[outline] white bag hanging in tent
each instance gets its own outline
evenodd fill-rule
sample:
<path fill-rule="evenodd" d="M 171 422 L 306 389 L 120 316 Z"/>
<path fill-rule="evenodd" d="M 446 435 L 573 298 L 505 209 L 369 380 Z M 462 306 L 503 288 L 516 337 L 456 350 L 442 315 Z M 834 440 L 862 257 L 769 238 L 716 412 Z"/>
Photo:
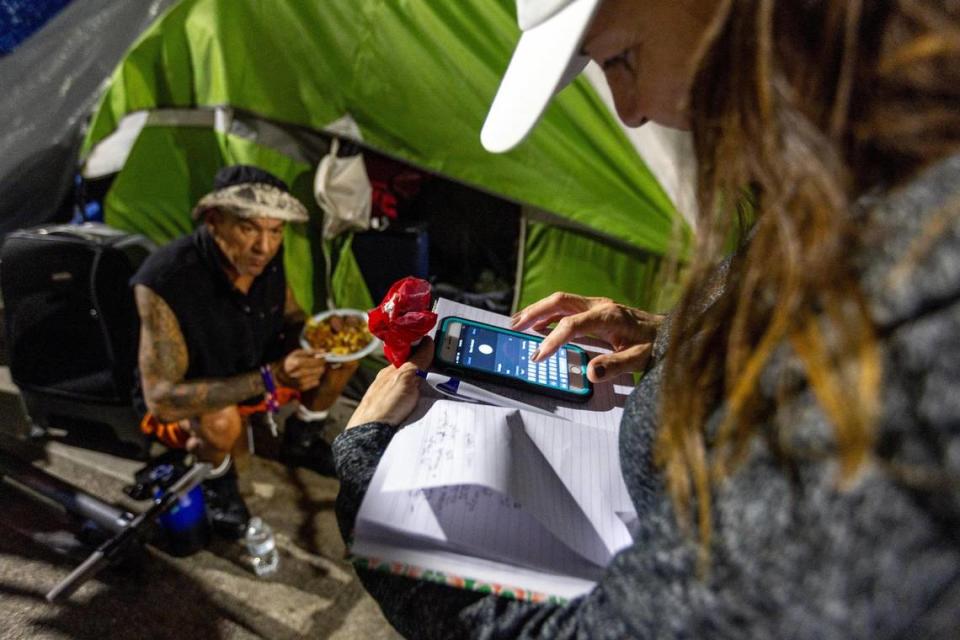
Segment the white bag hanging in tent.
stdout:
<path fill-rule="evenodd" d="M 349 230 L 363 231 L 369 228 L 372 203 L 372 188 L 366 172 L 362 154 L 358 153 L 347 157 L 337 157 L 340 145 L 339 139 L 333 138 L 329 153 L 321 159 L 316 171 L 314 183 L 314 194 L 318 204 L 324 212 L 323 237 L 329 239 Z"/>

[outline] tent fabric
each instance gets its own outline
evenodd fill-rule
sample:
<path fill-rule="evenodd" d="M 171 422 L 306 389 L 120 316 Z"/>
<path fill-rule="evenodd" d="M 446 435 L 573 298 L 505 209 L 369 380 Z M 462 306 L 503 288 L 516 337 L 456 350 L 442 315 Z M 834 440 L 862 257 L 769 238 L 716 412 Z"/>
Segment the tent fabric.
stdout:
<path fill-rule="evenodd" d="M 480 147 L 478 132 L 518 34 L 511 0 L 461 0 L 454 2 L 375 0 L 338 0 L 265 3 L 255 0 L 181 0 L 142 37 L 113 75 L 85 142 L 86 151 L 111 134 L 126 114 L 159 108 L 227 105 L 278 122 L 319 130 L 348 114 L 356 121 L 366 145 L 415 165 L 505 197 L 565 216 L 591 229 L 658 255 L 667 251 L 676 228 L 674 207 L 604 104 L 582 78 L 560 94 L 531 138 L 509 154 L 493 157 Z M 108 223 L 115 212 L 107 208 Z"/>
<path fill-rule="evenodd" d="M 370 309 L 380 302 L 374 300 L 369 290 L 365 285 L 362 273 L 351 248 L 351 240 L 348 236 L 337 251 L 339 257 L 337 267 L 333 272 L 331 282 L 332 297 L 340 308 Z"/>
<path fill-rule="evenodd" d="M 179 109 L 173 108 L 134 112 L 124 117 L 115 131 L 99 143 L 87 157 L 82 168 L 82 176 L 87 179 L 99 179 L 118 173 L 122 170 L 137 139 L 145 126 L 173 126 L 206 128 L 258 141 L 263 145 L 274 149 L 304 163 L 309 163 L 318 152 L 325 153 L 329 143 L 325 137 L 302 129 L 294 131 L 266 120 L 225 107 L 218 107 L 214 109 Z M 359 130 L 351 129 L 348 122 L 339 121 L 333 125 L 351 133 L 340 137 L 359 138 Z"/>
<path fill-rule="evenodd" d="M 102 91 L 103 82 L 115 68 L 134 39 L 148 27 L 174 0 L 84 0 L 70 3 L 13 52 L 0 58 L 0 146 L 4 151 L 0 159 L 0 235 L 18 229 L 68 217 L 82 135 L 81 129 Z"/>
<path fill-rule="evenodd" d="M 663 258 L 654 254 L 643 256 L 592 238 L 582 232 L 533 221 L 527 221 L 523 243 L 523 269 L 517 284 L 516 307 L 520 308 L 558 291 L 572 291 L 621 301 L 654 312 L 666 311 L 672 303 L 675 292 L 663 278 Z M 584 288 L 584 283 L 589 283 L 589 288 Z"/>

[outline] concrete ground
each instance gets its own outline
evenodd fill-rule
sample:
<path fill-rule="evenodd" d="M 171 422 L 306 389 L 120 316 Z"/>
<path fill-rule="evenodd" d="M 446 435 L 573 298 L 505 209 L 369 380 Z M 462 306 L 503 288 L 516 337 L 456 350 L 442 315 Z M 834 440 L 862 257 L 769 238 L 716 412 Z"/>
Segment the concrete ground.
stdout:
<path fill-rule="evenodd" d="M 206 549 L 188 558 L 175 558 L 149 547 L 100 573 L 63 604 L 47 604 L 44 594 L 77 565 L 82 555 L 63 555 L 70 547 L 75 523 L 1 481 L 0 485 L 0 639 L 65 639 L 181 638 L 200 639 L 293 638 L 392 639 L 398 636 L 360 585 L 349 563 L 344 560 L 344 547 L 335 524 L 334 505 L 339 483 L 306 470 L 287 468 L 270 459 L 253 454 L 242 467 L 241 486 L 252 512 L 263 517 L 274 529 L 280 553 L 280 569 L 266 579 L 255 576 L 245 565 L 239 544 L 216 540 Z M 47 440 L 24 449 L 35 465 L 96 495 L 132 510 L 142 508 L 120 492 L 140 462 Z M 8 444 L 24 422 L 8 398 L 0 403 L 0 437 Z M 335 407 L 333 423 L 326 434 L 331 440 L 353 408 L 346 400 Z M 24 448 L 21 439 L 14 446 Z"/>

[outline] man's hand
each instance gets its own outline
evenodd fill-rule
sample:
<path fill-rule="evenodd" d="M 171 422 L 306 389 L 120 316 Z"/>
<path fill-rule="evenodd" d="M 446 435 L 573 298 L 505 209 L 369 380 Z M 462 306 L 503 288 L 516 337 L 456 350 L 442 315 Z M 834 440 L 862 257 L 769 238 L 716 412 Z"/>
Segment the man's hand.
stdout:
<path fill-rule="evenodd" d="M 296 349 L 289 354 L 281 361 L 270 366 L 279 384 L 299 390 L 304 391 L 317 387 L 322 376 L 327 366 L 321 352 L 310 349 Z"/>
<path fill-rule="evenodd" d="M 431 338 L 424 338 L 410 360 L 399 367 L 390 365 L 381 370 L 368 389 L 347 425 L 347 429 L 372 422 L 378 422 L 396 426 L 406 419 L 415 407 L 419 397 L 419 386 L 420 378 L 416 375 L 417 369 L 426 370 L 432 361 L 434 346 Z"/>
<path fill-rule="evenodd" d="M 549 333 L 531 360 L 538 363 L 556 352 L 564 344 L 581 337 L 594 336 L 608 343 L 613 348 L 613 353 L 600 355 L 592 359 L 588 367 L 588 378 L 595 383 L 626 372 L 642 371 L 646 367 L 658 329 L 664 317 L 637 309 L 618 304 L 607 298 L 586 297 L 565 293 L 556 293 L 525 308 L 512 317 L 511 328 L 521 331 L 530 328 Z M 554 322 L 557 326 L 551 331 L 547 328 Z"/>

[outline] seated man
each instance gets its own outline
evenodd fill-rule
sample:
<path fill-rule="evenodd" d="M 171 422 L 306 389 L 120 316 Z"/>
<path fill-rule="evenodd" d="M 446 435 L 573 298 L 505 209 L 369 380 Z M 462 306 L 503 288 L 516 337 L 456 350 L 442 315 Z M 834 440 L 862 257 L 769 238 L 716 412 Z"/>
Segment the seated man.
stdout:
<path fill-rule="evenodd" d="M 339 389 L 356 366 L 328 370 L 320 353 L 295 347 L 304 316 L 287 286 L 281 249 L 285 222 L 306 222 L 309 214 L 280 179 L 254 166 L 226 166 L 216 175 L 214 191 L 201 199 L 192 214 L 201 224 L 193 233 L 172 242 L 151 256 L 131 280 L 141 323 L 138 377 L 144 417 L 142 428 L 170 447 L 187 448 L 219 470 L 204 483 L 208 509 L 216 532 L 234 539 L 242 535 L 250 515 L 237 488 L 237 479 L 229 455 L 243 432 L 245 416 L 266 396 L 303 394 L 298 415 L 287 419 L 281 459 L 298 464 L 306 461 L 317 471 L 333 476 L 329 446 L 321 437 L 323 410 L 333 403 L 337 394 L 317 393 L 321 384 Z"/>

